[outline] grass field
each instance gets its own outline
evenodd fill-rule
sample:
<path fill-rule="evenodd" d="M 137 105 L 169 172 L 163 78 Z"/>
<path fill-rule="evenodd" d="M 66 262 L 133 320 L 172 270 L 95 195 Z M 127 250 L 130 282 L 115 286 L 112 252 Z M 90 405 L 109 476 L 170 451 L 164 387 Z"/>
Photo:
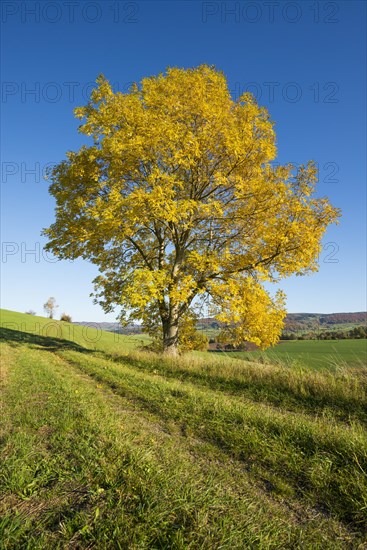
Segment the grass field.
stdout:
<path fill-rule="evenodd" d="M 251 361 L 265 360 L 275 362 L 280 362 L 284 364 L 294 364 L 294 363 L 316 369 L 326 369 L 348 366 L 361 366 L 367 364 L 367 339 L 346 339 L 344 340 L 328 340 L 320 341 L 316 340 L 284 341 L 279 344 L 275 347 L 263 352 L 259 351 L 249 352 L 231 352 L 227 355 Z"/>
<path fill-rule="evenodd" d="M 2 312 L 1 426 L 0 521 L 0 547 L 5 549 L 84 548 L 180 549 L 307 548 L 318 549 L 367 548 L 367 396 L 367 374 L 360 362 L 332 370 L 288 366 L 244 361 L 219 354 L 193 355 L 174 360 L 136 351 L 142 338 L 118 336 L 88 328 L 88 335 L 79 327 L 21 314 Z"/>
<path fill-rule="evenodd" d="M 52 320 L 47 318 L 14 312 L 7 310 L 0 310 L 0 321 L 3 332 L 10 331 L 8 334 L 20 339 L 38 338 L 40 342 L 44 339 L 49 343 L 51 339 L 55 339 L 54 344 L 58 347 L 62 347 L 65 342 L 60 342 L 60 339 L 66 341 L 68 346 L 75 343 L 75 349 L 79 346 L 89 349 L 106 351 L 111 352 L 118 351 L 122 349 L 127 350 L 135 349 L 141 346 L 149 340 L 145 335 L 128 336 L 104 331 L 99 329 L 97 324 L 89 326 L 84 326 Z"/>

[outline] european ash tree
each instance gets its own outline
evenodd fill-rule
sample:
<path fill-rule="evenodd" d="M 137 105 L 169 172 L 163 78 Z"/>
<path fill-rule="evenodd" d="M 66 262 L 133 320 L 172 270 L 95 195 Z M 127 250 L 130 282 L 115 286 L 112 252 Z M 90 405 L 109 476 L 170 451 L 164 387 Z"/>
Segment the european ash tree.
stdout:
<path fill-rule="evenodd" d="M 338 219 L 339 211 L 330 205 L 328 198 L 315 198 L 316 168 L 312 161 L 295 170 L 292 165 L 274 166 L 276 151 L 274 126 L 266 109 L 258 105 L 252 95 L 247 92 L 234 102 L 229 92 L 225 75 L 206 65 L 191 69 L 169 68 L 166 73 L 143 79 L 140 86 L 134 84 L 128 93 L 114 92 L 106 79 L 101 75 L 87 105 L 75 110 L 76 118 L 83 120 L 79 130 L 94 142 L 71 153 L 51 173 L 50 192 L 56 200 L 56 222 L 43 232 L 50 239 L 46 247 L 61 259 L 81 257 L 98 265 L 101 275 L 95 279 L 95 300 L 108 312 L 119 306 L 122 318 L 133 320 L 139 319 L 149 325 L 158 320 L 162 328 L 163 347 L 166 353 L 177 354 L 180 325 L 200 299 L 210 296 L 217 319 L 227 326 L 227 336 L 232 342 L 251 341 L 263 348 L 277 343 L 285 315 L 284 296 L 280 291 L 273 298 L 262 286 L 263 281 L 278 281 L 293 274 L 304 274 L 317 270 L 321 239 L 328 225 Z"/>

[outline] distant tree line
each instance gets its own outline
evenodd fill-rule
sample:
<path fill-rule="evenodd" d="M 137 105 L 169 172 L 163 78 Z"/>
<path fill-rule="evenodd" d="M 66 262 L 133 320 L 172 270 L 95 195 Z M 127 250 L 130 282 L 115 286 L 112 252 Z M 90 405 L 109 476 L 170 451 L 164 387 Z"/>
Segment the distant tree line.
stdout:
<path fill-rule="evenodd" d="M 300 334 L 298 334 L 291 332 L 284 332 L 281 337 L 281 340 L 328 340 L 351 339 L 362 339 L 367 337 L 367 326 L 359 326 L 346 331 L 332 331 L 312 332 L 312 331 Z"/>

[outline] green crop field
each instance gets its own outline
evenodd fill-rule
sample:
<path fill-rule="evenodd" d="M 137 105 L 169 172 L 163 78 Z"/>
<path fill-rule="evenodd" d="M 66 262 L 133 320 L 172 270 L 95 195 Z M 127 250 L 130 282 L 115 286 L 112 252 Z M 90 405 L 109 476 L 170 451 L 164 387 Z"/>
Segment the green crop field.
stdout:
<path fill-rule="evenodd" d="M 348 366 L 366 366 L 367 362 L 367 339 L 346 339 L 344 340 L 305 340 L 283 341 L 276 346 L 264 352 L 259 351 L 249 352 L 226 352 L 229 357 L 236 357 L 250 361 L 267 360 L 273 362 L 280 362 L 285 365 L 297 364 L 309 367 L 315 369 L 333 369 Z"/>
<path fill-rule="evenodd" d="M 274 365 L 269 356 L 237 358 L 232 354 L 192 354 L 174 360 L 139 351 L 143 338 L 122 336 L 38 317 L 3 311 L 1 318 L 2 343 L 0 448 L 0 549 L 90 548 L 107 549 L 241 549 L 248 548 L 271 549 L 366 549 L 367 509 L 367 372 L 363 366 L 363 341 L 323 342 L 290 342 L 276 347 Z M 287 355 L 307 357 L 310 365 L 328 355 L 344 357 L 336 369 L 312 369 L 287 360 Z"/>

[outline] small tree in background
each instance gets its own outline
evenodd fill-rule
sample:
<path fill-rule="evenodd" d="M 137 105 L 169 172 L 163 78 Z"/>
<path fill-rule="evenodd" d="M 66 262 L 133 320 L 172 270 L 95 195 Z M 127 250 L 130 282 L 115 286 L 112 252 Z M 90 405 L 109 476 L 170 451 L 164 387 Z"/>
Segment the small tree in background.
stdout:
<path fill-rule="evenodd" d="M 44 305 L 43 307 L 47 315 L 50 319 L 53 319 L 54 318 L 55 310 L 60 306 L 56 305 L 56 301 L 54 297 L 50 297 Z"/>
<path fill-rule="evenodd" d="M 60 319 L 62 321 L 71 323 L 72 321 L 72 317 L 69 315 L 65 313 L 62 313 Z"/>

